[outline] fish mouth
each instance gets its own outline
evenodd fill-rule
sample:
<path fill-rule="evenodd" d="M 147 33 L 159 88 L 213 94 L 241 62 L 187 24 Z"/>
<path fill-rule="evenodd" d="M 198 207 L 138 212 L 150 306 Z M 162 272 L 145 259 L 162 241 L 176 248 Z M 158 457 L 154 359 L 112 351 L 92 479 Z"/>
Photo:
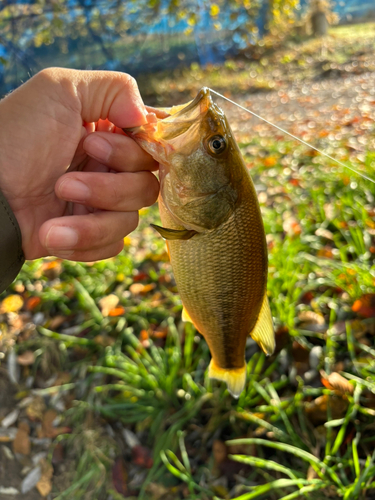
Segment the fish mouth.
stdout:
<path fill-rule="evenodd" d="M 176 113 L 171 115 L 176 117 L 182 114 L 188 113 L 193 110 L 199 105 L 199 109 L 201 113 L 206 113 L 209 108 L 213 103 L 210 92 L 210 89 L 207 87 L 202 87 L 199 91 L 194 99 L 186 104 L 185 106 Z"/>
<path fill-rule="evenodd" d="M 157 121 L 158 122 L 156 134 L 160 140 L 167 142 L 171 145 L 175 140 L 184 137 L 185 139 L 187 133 L 189 134 L 190 142 L 199 131 L 200 124 L 208 112 L 215 106 L 210 95 L 210 90 L 206 87 L 202 87 L 194 99 L 185 105 L 175 107 L 176 111 L 172 108 L 170 108 L 170 115 L 166 118 Z"/>

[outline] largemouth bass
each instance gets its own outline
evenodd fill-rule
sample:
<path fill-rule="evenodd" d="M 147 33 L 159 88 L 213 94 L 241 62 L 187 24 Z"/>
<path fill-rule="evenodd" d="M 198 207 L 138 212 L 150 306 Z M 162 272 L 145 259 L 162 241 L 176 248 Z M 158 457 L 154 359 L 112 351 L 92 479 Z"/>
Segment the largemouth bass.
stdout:
<path fill-rule="evenodd" d="M 272 320 L 266 291 L 268 262 L 266 239 L 257 195 L 251 178 L 224 113 L 212 100 L 209 89 L 203 87 L 193 101 L 185 105 L 170 108 L 156 114 L 150 113 L 148 124 L 126 132 L 160 164 L 160 186 L 159 208 L 163 227 L 154 226 L 166 240 L 174 275 L 183 305 L 183 319 L 191 321 L 207 341 L 212 357 L 209 367 L 209 377 L 226 382 L 229 391 L 235 398 L 240 396 L 246 381 L 245 345 L 249 334 L 269 356 L 274 350 L 275 343 Z"/>

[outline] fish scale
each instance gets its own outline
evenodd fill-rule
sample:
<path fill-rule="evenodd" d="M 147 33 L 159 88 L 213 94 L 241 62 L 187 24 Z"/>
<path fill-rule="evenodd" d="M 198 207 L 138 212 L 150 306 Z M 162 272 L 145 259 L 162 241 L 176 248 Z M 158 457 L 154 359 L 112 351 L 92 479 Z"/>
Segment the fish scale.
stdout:
<path fill-rule="evenodd" d="M 267 256 L 263 225 L 251 178 L 248 174 L 242 181 L 243 201 L 227 222 L 211 232 L 195 236 L 187 241 L 168 241 L 172 267 L 182 302 L 194 324 L 207 341 L 216 364 L 223 368 L 243 368 L 246 339 L 253 328 L 258 317 L 266 288 L 267 274 Z M 159 199 L 160 214 L 163 226 L 180 229 L 163 205 Z M 261 247 L 264 251 L 258 252 Z"/>

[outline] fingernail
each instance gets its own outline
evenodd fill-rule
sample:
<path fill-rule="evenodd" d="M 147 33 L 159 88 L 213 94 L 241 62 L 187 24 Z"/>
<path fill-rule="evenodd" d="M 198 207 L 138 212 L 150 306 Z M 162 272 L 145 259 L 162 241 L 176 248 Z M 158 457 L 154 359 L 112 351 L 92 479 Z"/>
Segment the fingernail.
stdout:
<path fill-rule="evenodd" d="M 74 250 L 70 250 L 78 243 L 78 235 L 76 231 L 69 227 L 63 226 L 53 226 L 47 234 L 45 244 L 47 248 L 52 254 L 57 255 L 64 257 L 68 256 L 72 254 Z M 64 255 L 68 253 L 69 255 Z"/>
<path fill-rule="evenodd" d="M 68 179 L 63 181 L 60 185 L 58 189 L 60 196 L 67 200 L 72 201 L 77 201 L 81 202 L 89 199 L 91 192 L 88 186 L 82 182 L 77 180 Z"/>
<path fill-rule="evenodd" d="M 112 151 L 112 147 L 110 143 L 101 137 L 96 137 L 96 133 L 92 133 L 84 140 L 83 147 L 86 152 L 91 156 L 103 161 L 107 161 L 110 156 Z"/>

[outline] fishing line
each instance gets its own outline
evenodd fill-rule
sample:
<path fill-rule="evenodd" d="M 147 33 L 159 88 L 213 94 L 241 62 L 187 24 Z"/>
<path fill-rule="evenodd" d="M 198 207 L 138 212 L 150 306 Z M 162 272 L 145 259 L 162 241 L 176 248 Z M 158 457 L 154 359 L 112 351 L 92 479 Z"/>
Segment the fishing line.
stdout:
<path fill-rule="evenodd" d="M 296 136 L 269 121 L 261 116 L 237 103 L 212 89 L 208 89 L 213 93 L 225 100 L 245 111 L 275 128 L 284 133 L 303 144 L 323 155 L 335 162 L 341 166 L 350 170 L 354 173 L 367 180 L 375 184 L 375 180 L 371 178 L 351 167 L 338 160 L 321 150 L 315 147 Z"/>

